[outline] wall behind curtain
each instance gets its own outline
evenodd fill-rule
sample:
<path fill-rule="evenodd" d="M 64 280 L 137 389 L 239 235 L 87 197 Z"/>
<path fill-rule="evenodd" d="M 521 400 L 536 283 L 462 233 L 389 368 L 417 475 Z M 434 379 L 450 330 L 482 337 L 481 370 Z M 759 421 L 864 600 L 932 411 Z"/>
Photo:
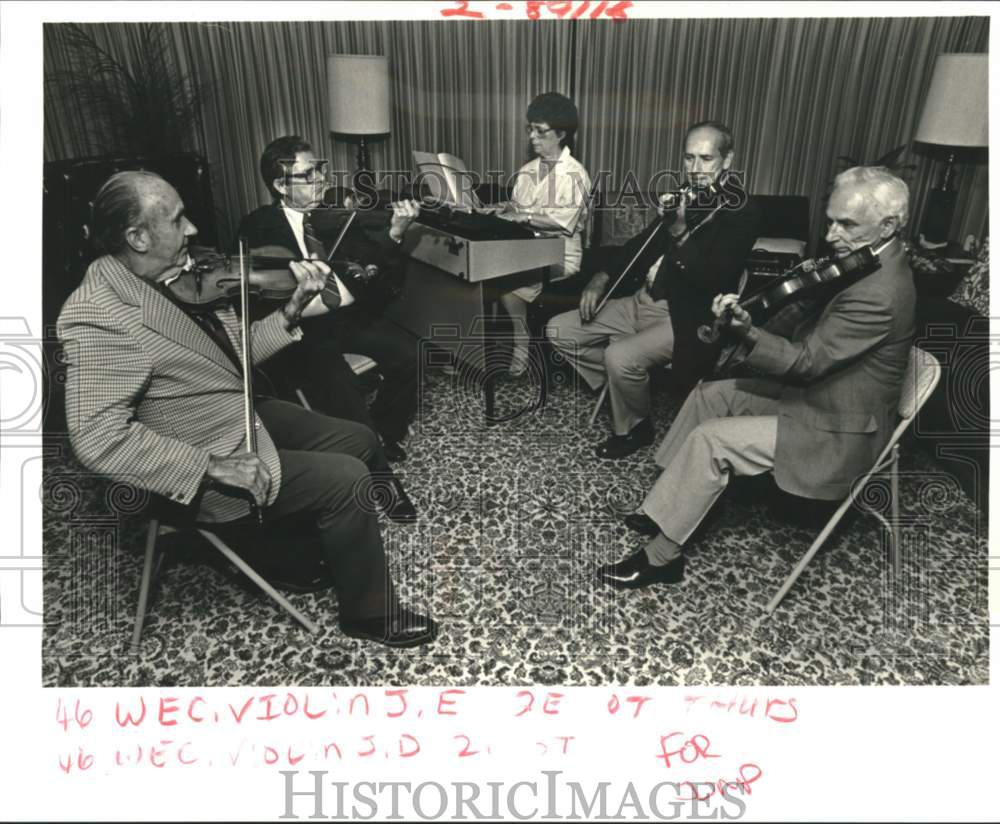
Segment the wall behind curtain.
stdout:
<path fill-rule="evenodd" d="M 196 23 L 167 25 L 172 55 L 181 69 L 211 88 L 202 130 L 191 137 L 191 147 L 207 155 L 212 166 L 221 237 L 226 241 L 240 215 L 267 199 L 256 170 L 260 149 L 276 135 L 296 132 L 305 135 L 336 170 L 354 168 L 354 147 L 331 140 L 326 128 L 325 56 L 330 52 L 389 55 L 393 91 L 392 136 L 371 146 L 375 170 L 411 170 L 410 149 L 449 151 L 464 158 L 471 169 L 513 171 L 527 158 L 522 128 L 526 105 L 538 91 L 555 90 L 573 95 L 583 117 L 577 152 L 593 175 L 610 169 L 614 189 L 631 170 L 641 182 L 658 170 L 679 167 L 684 124 L 709 117 L 728 121 L 737 135 L 737 167 L 746 170 L 750 191 L 809 195 L 814 239 L 822 233 L 824 196 L 839 154 L 852 155 L 868 161 L 913 137 L 937 53 L 988 49 L 988 21 L 984 18 L 847 19 L 645 20 L 613 24 L 584 21 L 545 24 L 501 22 Z M 88 117 L 73 101 L 45 97 L 45 159 L 101 154 L 103 147 L 88 146 L 82 126 Z M 988 207 L 985 164 L 965 169 L 952 236 L 985 232 Z M 91 29 L 109 51 L 127 62 L 135 55 L 131 25 L 95 24 Z M 921 165 L 910 181 L 914 206 L 921 205 L 934 168 L 928 157 L 910 154 Z M 46 70 L 64 67 L 57 26 L 46 26 Z"/>

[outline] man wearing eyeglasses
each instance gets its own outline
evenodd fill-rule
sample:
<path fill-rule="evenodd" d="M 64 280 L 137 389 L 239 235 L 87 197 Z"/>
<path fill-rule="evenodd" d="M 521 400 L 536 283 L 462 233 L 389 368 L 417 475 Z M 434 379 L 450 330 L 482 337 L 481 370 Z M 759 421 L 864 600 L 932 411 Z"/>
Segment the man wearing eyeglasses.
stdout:
<path fill-rule="evenodd" d="M 387 459 L 396 463 L 407 457 L 401 445 L 417 405 L 418 343 L 411 336 L 381 316 L 385 304 L 399 294 L 402 268 L 400 244 L 407 229 L 419 212 L 417 203 L 407 200 L 392 204 L 392 214 L 387 231 L 377 243 L 355 220 L 335 250 L 333 265 L 341 306 L 328 315 L 309 320 L 303 325 L 304 341 L 264 367 L 284 396 L 293 401 L 298 388 L 314 408 L 331 416 L 362 422 L 380 434 Z M 295 135 L 277 138 L 266 147 L 260 159 L 260 173 L 274 201 L 243 217 L 238 232 L 252 247 L 281 246 L 300 256 L 325 258 L 336 237 L 324 233 L 332 193 L 325 175 L 324 161 L 317 159 L 308 141 Z M 343 356 L 344 351 L 365 355 L 377 361 L 383 380 L 370 411 Z M 353 208 L 349 196 L 334 206 Z"/>

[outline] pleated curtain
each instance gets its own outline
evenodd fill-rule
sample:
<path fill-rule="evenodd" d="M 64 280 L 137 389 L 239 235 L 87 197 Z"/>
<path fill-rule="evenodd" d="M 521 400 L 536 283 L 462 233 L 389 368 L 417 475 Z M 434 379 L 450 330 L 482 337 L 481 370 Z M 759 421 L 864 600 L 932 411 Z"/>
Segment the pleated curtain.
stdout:
<path fill-rule="evenodd" d="M 185 147 L 205 154 L 211 163 L 221 238 L 226 242 L 240 215 L 268 199 L 257 169 L 261 149 L 278 134 L 303 134 L 336 170 L 353 170 L 355 146 L 330 138 L 326 123 L 326 54 L 387 54 L 392 78 L 392 135 L 370 147 L 374 170 L 412 172 L 411 150 L 444 151 L 461 156 L 472 170 L 510 175 L 529 157 L 522 129 L 527 103 L 540 91 L 556 90 L 571 95 L 582 113 L 577 152 L 595 180 L 603 171 L 607 189 L 621 188 L 629 175 L 641 189 L 658 172 L 680 169 L 684 126 L 699 119 L 727 121 L 736 136 L 736 167 L 745 171 L 750 191 L 762 194 L 804 194 L 810 197 L 813 246 L 823 230 L 823 203 L 840 154 L 868 162 L 913 137 L 938 53 L 987 51 L 989 21 L 981 17 L 926 18 L 633 20 L 614 24 L 595 22 L 452 22 L 382 21 L 261 23 L 231 22 L 166 24 L 171 54 L 179 69 L 207 89 L 202 126 Z M 86 127 L 88 114 L 74 100 L 45 95 L 45 158 L 49 160 L 108 153 L 115 148 L 95 144 Z M 986 231 L 988 205 L 985 163 L 963 172 L 953 236 Z M 96 23 L 88 29 L 113 55 L 126 62 L 135 59 L 135 26 Z M 907 155 L 920 166 L 909 180 L 915 209 L 910 226 L 918 226 L 924 195 L 938 167 L 924 150 Z M 68 65 L 58 24 L 45 29 L 45 68 L 48 73 Z"/>
<path fill-rule="evenodd" d="M 729 124 L 737 141 L 734 167 L 745 171 L 749 191 L 759 194 L 803 194 L 810 197 L 813 245 L 824 227 L 824 200 L 842 154 L 869 163 L 899 145 L 909 143 L 915 132 L 938 53 L 975 52 L 988 49 L 988 22 L 982 18 L 859 18 L 853 19 L 635 20 L 611 26 L 579 22 L 577 96 L 587 104 L 584 161 L 593 176 L 606 163 L 619 182 L 630 170 L 641 183 L 662 169 L 680 169 L 684 125 L 711 118 Z M 953 234 L 984 233 L 987 225 L 986 165 L 979 165 L 963 175 Z M 910 151 L 906 159 L 919 165 L 909 180 L 912 205 L 911 226 L 919 226 L 925 191 L 937 170 L 929 153 Z"/>

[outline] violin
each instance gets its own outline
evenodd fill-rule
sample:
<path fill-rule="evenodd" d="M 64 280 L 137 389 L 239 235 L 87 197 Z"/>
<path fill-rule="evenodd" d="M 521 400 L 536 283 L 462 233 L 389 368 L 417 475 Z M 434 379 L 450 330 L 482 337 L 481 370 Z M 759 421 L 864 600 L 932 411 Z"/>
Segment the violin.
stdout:
<path fill-rule="evenodd" d="M 635 254 L 596 306 L 591 319 L 596 317 L 615 291 L 630 272 L 650 244 L 676 216 L 677 211 L 681 205 L 701 205 L 700 199 L 707 195 L 716 201 L 715 205 L 702 221 L 690 229 L 682 236 L 674 241 L 676 247 L 681 247 L 704 226 L 708 224 L 728 202 L 720 195 L 724 190 L 713 182 L 707 187 L 694 187 L 686 185 L 676 192 L 669 192 L 661 196 L 658 222 Z"/>
<path fill-rule="evenodd" d="M 179 276 L 167 284 L 176 299 L 190 310 L 212 310 L 230 305 L 240 297 L 240 275 L 239 260 L 214 254 L 197 260 L 192 259 Z M 248 264 L 249 296 L 257 299 L 281 301 L 291 298 L 299 283 L 289 267 L 290 262 L 304 260 L 286 248 L 278 246 L 266 246 L 253 249 L 245 259 Z M 335 309 L 340 303 L 340 295 L 334 279 L 334 271 L 332 267 L 326 287 L 320 294 L 324 304 Z M 363 270 L 359 265 L 344 261 L 333 264 L 348 272 L 354 267 Z"/>
<path fill-rule="evenodd" d="M 791 302 L 810 297 L 830 286 L 843 289 L 882 267 L 877 255 L 894 239 L 890 239 L 875 249 L 865 246 L 839 259 L 833 258 L 807 259 L 741 300 L 736 305 L 749 312 L 754 323 L 758 324 Z M 723 314 L 715 318 L 713 323 L 700 326 L 697 332 L 699 339 L 706 344 L 714 344 L 733 319 L 733 308 L 728 306 Z"/>

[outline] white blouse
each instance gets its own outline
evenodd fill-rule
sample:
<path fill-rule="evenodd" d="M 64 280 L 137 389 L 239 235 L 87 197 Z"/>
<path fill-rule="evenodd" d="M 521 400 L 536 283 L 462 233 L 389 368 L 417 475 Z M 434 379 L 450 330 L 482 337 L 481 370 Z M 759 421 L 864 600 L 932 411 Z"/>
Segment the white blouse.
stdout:
<path fill-rule="evenodd" d="M 564 147 L 560 156 L 545 177 L 540 180 L 541 158 L 532 159 L 518 171 L 510 201 L 521 210 L 534 211 L 542 214 L 561 226 L 566 235 L 564 264 L 552 266 L 551 278 L 557 280 L 578 273 L 582 257 L 582 236 L 587 220 L 587 203 L 592 183 L 585 168 L 572 156 L 568 147 Z"/>

